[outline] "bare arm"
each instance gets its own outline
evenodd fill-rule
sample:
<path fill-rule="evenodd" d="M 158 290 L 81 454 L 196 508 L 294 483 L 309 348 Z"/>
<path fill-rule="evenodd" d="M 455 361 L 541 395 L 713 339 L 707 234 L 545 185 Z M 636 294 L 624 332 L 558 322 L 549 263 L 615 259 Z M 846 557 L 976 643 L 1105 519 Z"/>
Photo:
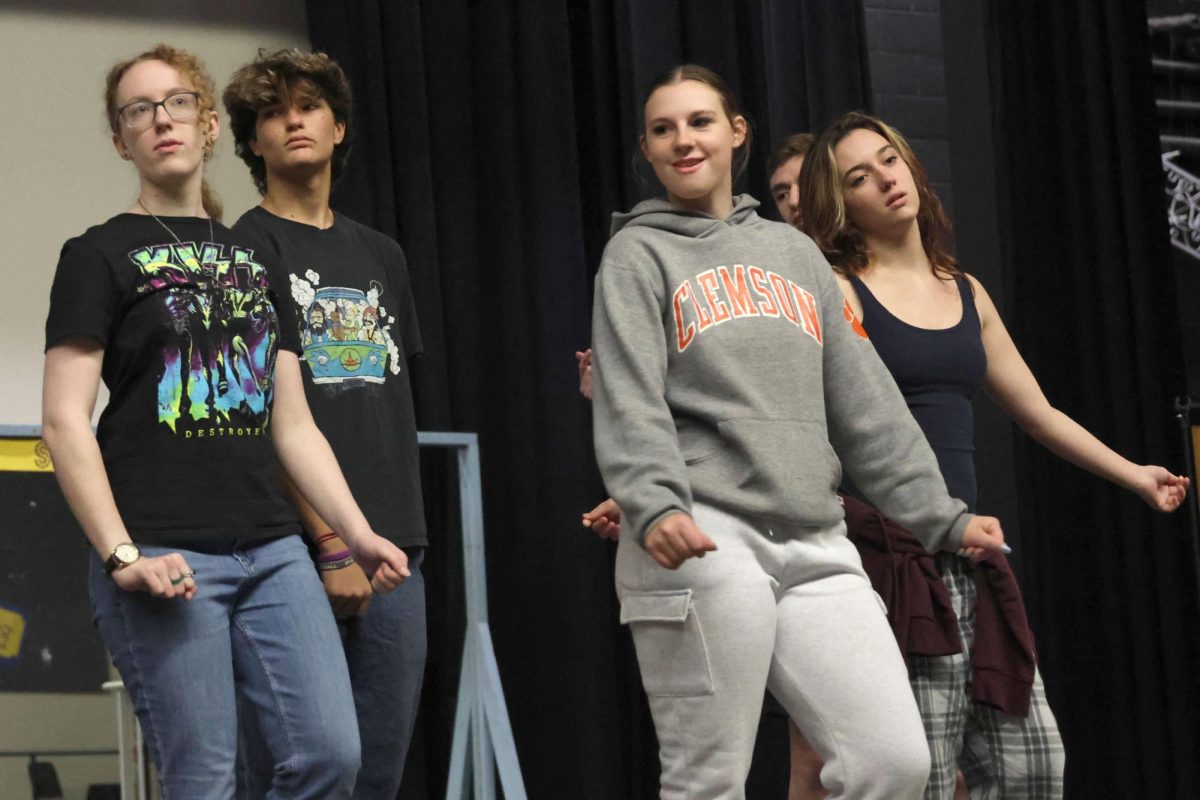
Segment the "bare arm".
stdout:
<path fill-rule="evenodd" d="M 361 616 L 368 610 L 372 595 L 372 587 L 362 568 L 354 562 L 343 568 L 320 570 L 320 577 L 334 613 L 336 617 Z M 319 515 L 285 472 L 280 471 L 280 482 L 293 505 L 297 511 L 306 534 L 322 555 L 343 552 L 348 546 Z"/>
<path fill-rule="evenodd" d="M 281 350 L 277 356 L 272 427 L 272 436 L 281 464 L 300 492 L 321 518 L 338 531 L 366 572 L 373 575 L 372 584 L 378 589 L 386 591 L 394 588 L 409 574 L 406 555 L 393 544 L 374 533 L 354 500 L 328 443 L 313 421 L 304 393 L 298 358 L 293 352 Z"/>
<path fill-rule="evenodd" d="M 43 438 L 51 454 L 57 479 L 70 508 L 101 559 L 107 558 L 118 544 L 132 541 L 114 499 L 97 440 L 91 429 L 91 417 L 96 402 L 104 351 L 98 342 L 84 338 L 71 338 L 49 349 L 45 357 L 43 387 Z M 181 582 L 177 578 L 191 571 L 181 555 L 171 554 L 154 558 L 142 558 L 113 573 L 113 580 L 124 589 L 146 591 L 164 598 L 180 596 L 190 599 L 196 592 L 196 582 L 189 577 Z"/>
<path fill-rule="evenodd" d="M 975 301 L 982 327 L 983 342 L 988 361 L 986 387 L 993 398 L 1025 432 L 1057 455 L 1072 463 L 1135 493 L 1156 510 L 1167 512 L 1177 509 L 1187 494 L 1188 479 L 1176 476 L 1160 466 L 1135 464 L 1116 453 L 1075 421 L 1051 405 L 1011 339 L 990 297 L 978 281 L 968 276 L 975 291 Z"/>

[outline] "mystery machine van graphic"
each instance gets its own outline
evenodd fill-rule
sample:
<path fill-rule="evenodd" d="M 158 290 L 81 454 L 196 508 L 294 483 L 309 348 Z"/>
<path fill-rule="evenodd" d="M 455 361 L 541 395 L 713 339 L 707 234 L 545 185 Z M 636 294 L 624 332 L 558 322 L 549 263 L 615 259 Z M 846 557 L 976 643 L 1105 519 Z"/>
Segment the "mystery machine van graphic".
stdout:
<path fill-rule="evenodd" d="M 359 381 L 383 383 L 389 351 L 380 323 L 380 310 L 361 290 L 345 287 L 324 287 L 315 289 L 311 302 L 303 312 L 305 316 L 301 334 L 304 357 L 311 370 L 314 384 Z"/>

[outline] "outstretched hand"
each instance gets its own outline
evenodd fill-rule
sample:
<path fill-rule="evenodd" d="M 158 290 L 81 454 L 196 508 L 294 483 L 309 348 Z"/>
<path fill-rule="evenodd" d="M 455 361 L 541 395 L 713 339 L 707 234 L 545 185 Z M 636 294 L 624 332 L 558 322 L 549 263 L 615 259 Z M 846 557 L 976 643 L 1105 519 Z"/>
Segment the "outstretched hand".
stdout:
<path fill-rule="evenodd" d="M 991 552 L 1001 552 L 1005 545 L 1003 532 L 1000 522 L 996 517 L 976 515 L 968 523 L 964 530 L 961 548 L 959 554 L 968 557 L 974 561 Z"/>
<path fill-rule="evenodd" d="M 590 347 L 585 351 L 576 351 L 575 354 L 579 375 L 579 390 L 582 396 L 589 400 L 593 400 L 592 375 L 592 351 Z"/>
<path fill-rule="evenodd" d="M 356 561 L 366 575 L 370 576 L 372 589 L 379 593 L 387 593 L 398 587 L 410 574 L 407 557 L 404 551 L 388 540 L 373 533 L 347 543 Z"/>
<path fill-rule="evenodd" d="M 707 552 L 714 551 L 718 548 L 711 538 L 700 529 L 689 515 L 682 513 L 673 513 L 662 519 L 646 536 L 645 549 L 661 566 L 670 569 L 676 569 L 686 560 L 693 557 L 702 558 Z"/>
<path fill-rule="evenodd" d="M 1138 475 L 1132 488 L 1151 508 L 1163 512 L 1174 512 L 1185 501 L 1190 482 L 1190 478 L 1174 475 L 1161 466 L 1145 465 L 1138 468 Z"/>
<path fill-rule="evenodd" d="M 582 514 L 581 524 L 585 527 L 589 528 L 599 536 L 606 539 L 619 540 L 620 534 L 621 509 L 612 497 L 606 499 L 591 510 Z"/>

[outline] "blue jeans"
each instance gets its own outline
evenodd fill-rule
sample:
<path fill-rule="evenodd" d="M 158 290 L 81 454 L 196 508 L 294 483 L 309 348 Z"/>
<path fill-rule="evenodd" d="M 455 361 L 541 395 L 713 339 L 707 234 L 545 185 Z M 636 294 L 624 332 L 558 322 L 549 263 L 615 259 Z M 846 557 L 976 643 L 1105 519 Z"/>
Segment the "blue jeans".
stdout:
<path fill-rule="evenodd" d="M 273 784 L 267 798 L 349 798 L 361 756 L 345 660 L 325 596 L 304 544 L 297 535 L 272 540 L 238 543 L 201 552 L 179 548 L 147 546 L 140 548 L 146 557 L 179 551 L 197 575 L 198 592 L 192 601 L 158 599 L 141 592 L 124 592 L 104 574 L 98 557 L 93 557 L 89 580 L 95 622 L 132 699 L 149 749 L 159 770 L 164 800 L 229 800 L 235 796 L 235 761 L 238 738 L 238 707 L 253 715 L 274 756 Z"/>
<path fill-rule="evenodd" d="M 347 659 L 362 746 L 362 763 L 352 796 L 356 800 L 395 800 L 403 775 L 404 763 L 414 727 L 421 691 L 426 651 L 426 608 L 424 582 L 421 570 L 424 548 L 408 548 L 410 576 L 394 592 L 373 596 L 366 615 L 337 621 Z M 241 800 L 261 800 L 270 778 L 270 761 L 263 749 L 263 736 L 251 718 L 242 723 L 242 752 L 239 760 L 238 795 Z"/>
<path fill-rule="evenodd" d="M 339 621 L 353 689 L 362 746 L 362 765 L 353 793 L 354 800 L 395 800 L 403 774 L 405 759 L 414 728 L 421 691 L 427 647 L 425 589 L 421 568 L 424 548 L 408 548 L 410 576 L 394 592 L 374 596 L 365 617 Z"/>

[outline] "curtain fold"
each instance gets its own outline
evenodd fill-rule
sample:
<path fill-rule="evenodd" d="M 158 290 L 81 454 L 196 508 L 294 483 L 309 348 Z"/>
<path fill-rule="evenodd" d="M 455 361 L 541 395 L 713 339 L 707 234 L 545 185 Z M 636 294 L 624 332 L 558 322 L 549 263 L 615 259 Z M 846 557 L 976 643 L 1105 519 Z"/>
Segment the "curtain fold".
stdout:
<path fill-rule="evenodd" d="M 1010 329 L 1051 401 L 1132 461 L 1183 470 L 1171 401 L 1185 391 L 1179 324 L 1167 231 L 1144 3 L 1125 0 L 989 0 L 990 64 L 997 107 L 995 121 Z M 1067 746 L 1067 797 L 1200 797 L 1200 738 L 1197 609 L 1185 510 L 1170 517 L 1152 513 L 1136 496 L 1081 472 L 1020 436 L 1016 456 L 1021 504 L 1023 580 L 1050 698 Z"/>
<path fill-rule="evenodd" d="M 619 627 L 612 581 L 612 546 L 579 528 L 579 516 L 605 495 L 592 456 L 590 410 L 578 393 L 573 351 L 588 346 L 592 281 L 608 233 L 609 215 L 657 191 L 652 178 L 636 176 L 639 98 L 653 76 L 686 59 L 715 68 L 743 97 L 757 137 L 746 186 L 771 209 L 763 166 L 771 142 L 868 103 L 860 11 L 839 0 L 710 0 L 706 2 L 443 0 L 308 0 L 307 11 L 313 44 L 345 66 L 356 93 L 351 161 L 334 190 L 334 208 L 397 237 L 409 257 L 426 351 L 416 385 L 421 428 L 478 431 L 481 440 L 491 625 L 516 741 L 530 797 L 613 799 L 652 796 L 657 784 L 657 753 L 628 634 Z M 402 797 L 443 795 L 463 622 L 453 477 L 436 457 L 425 474 L 433 544 L 427 556 L 431 642 L 423 710 Z"/>

